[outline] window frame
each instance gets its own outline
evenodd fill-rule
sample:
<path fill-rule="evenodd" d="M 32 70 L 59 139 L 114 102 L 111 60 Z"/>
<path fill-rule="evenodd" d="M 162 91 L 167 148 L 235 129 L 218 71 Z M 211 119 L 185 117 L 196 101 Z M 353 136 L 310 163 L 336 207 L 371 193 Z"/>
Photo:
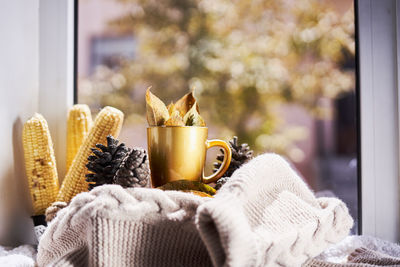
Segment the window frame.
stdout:
<path fill-rule="evenodd" d="M 361 210 L 362 234 L 374 236 L 395 242 L 399 240 L 399 166 L 399 102 L 398 98 L 399 78 L 398 67 L 399 61 L 399 45 L 398 40 L 400 32 L 400 3 L 395 0 L 363 0 L 355 2 L 356 15 L 358 28 L 357 42 L 358 46 L 358 79 L 359 97 L 360 145 L 361 159 L 359 163 L 361 170 Z"/>
<path fill-rule="evenodd" d="M 400 95 L 397 90 L 400 86 L 400 41 L 400 3 L 395 0 L 355 0 L 355 7 L 357 58 L 357 71 L 359 142 L 359 204 L 360 233 L 375 236 L 393 241 L 398 241 L 400 232 L 399 225 L 400 206 L 399 201 L 399 143 Z M 65 170 L 65 146 L 56 146 L 65 142 L 65 115 L 68 108 L 77 101 L 77 87 L 76 83 L 78 0 L 65 1 L 61 0 L 42 0 L 40 5 L 40 88 L 39 111 L 45 115 L 49 122 L 56 129 L 51 129 L 55 143 L 61 178 Z"/>
<path fill-rule="evenodd" d="M 76 25 L 74 16 L 77 5 L 77 0 L 41 0 L 39 3 L 39 87 L 38 112 L 45 116 L 49 124 L 57 160 L 57 168 L 60 179 L 65 176 L 66 168 L 66 115 L 69 107 L 73 105 L 75 92 L 75 77 L 74 73 L 76 69 L 75 63 L 76 61 L 74 33 L 77 32 L 75 28 Z"/>

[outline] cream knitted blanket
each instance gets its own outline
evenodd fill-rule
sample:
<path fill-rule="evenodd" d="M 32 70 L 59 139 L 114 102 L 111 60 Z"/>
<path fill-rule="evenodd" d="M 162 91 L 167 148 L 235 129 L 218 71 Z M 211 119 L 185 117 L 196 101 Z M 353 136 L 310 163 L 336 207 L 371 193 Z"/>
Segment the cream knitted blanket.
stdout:
<path fill-rule="evenodd" d="M 316 198 L 297 174 L 292 170 L 287 162 L 275 154 L 264 154 L 254 159 L 235 172 L 229 182 L 223 186 L 214 198 L 202 198 L 188 193 L 138 188 L 126 189 L 113 185 L 99 187 L 88 193 L 82 193 L 75 197 L 67 208 L 63 209 L 50 224 L 40 241 L 37 259 L 39 265 L 70 266 L 263 266 L 300 266 L 309 259 L 319 254 L 330 244 L 338 242 L 348 234 L 353 222 L 344 203 L 334 198 Z"/>

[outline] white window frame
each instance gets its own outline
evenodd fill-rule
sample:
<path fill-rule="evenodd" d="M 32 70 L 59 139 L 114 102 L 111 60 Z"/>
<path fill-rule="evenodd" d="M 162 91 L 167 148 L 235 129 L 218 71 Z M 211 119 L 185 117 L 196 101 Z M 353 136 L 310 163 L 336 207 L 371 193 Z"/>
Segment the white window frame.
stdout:
<path fill-rule="evenodd" d="M 399 127 L 400 109 L 398 104 L 400 100 L 399 88 L 400 38 L 400 1 L 392 0 L 355 0 L 358 20 L 359 76 L 359 88 L 361 147 L 361 205 L 362 212 L 361 221 L 362 229 L 361 233 L 379 237 L 393 241 L 399 241 L 400 230 L 399 179 Z M 40 81 L 39 111 L 48 119 L 54 141 L 58 162 L 57 162 L 61 178 L 65 173 L 65 162 L 66 119 L 67 109 L 73 104 L 74 80 L 74 0 L 40 0 L 40 52 L 39 56 L 40 64 L 39 71 Z"/>
<path fill-rule="evenodd" d="M 60 180 L 65 176 L 66 148 L 66 120 L 68 108 L 73 104 L 74 90 L 74 10 L 75 0 L 39 0 L 39 112 L 44 115 L 48 122 L 55 148 L 55 152 L 57 160 L 57 167 Z"/>
<path fill-rule="evenodd" d="M 359 0 L 357 4 L 358 26 L 359 70 L 361 151 L 361 180 L 362 234 L 370 235 L 393 241 L 399 241 L 399 147 L 399 104 L 398 95 L 399 81 L 398 76 L 399 52 L 399 29 L 400 1 L 392 0 Z"/>

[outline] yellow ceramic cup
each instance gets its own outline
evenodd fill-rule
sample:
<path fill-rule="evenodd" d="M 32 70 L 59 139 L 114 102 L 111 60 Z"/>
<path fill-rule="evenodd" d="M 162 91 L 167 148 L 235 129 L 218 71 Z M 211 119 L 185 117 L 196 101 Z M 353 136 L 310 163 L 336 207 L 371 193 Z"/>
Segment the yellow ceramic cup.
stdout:
<path fill-rule="evenodd" d="M 214 182 L 222 176 L 228 168 L 231 160 L 232 153 L 230 147 L 225 141 L 219 140 L 207 140 L 208 132 L 208 127 L 182 126 L 163 126 L 159 127 L 147 127 L 147 134 L 148 150 L 151 173 L 152 186 L 157 187 L 172 181 L 181 180 L 200 181 L 204 183 L 209 183 Z M 219 146 L 223 148 L 225 157 L 218 171 L 210 176 L 204 177 L 204 167 L 207 149 L 215 146 Z"/>

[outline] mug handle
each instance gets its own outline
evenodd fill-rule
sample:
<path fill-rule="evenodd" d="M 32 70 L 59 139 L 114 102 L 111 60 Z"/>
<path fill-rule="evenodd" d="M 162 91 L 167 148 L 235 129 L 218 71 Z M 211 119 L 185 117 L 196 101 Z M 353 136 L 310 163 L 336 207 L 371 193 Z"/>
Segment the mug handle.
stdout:
<path fill-rule="evenodd" d="M 232 152 L 230 147 L 227 142 L 220 140 L 216 139 L 212 139 L 214 140 L 207 140 L 206 143 L 206 149 L 208 149 L 215 146 L 219 146 L 223 148 L 224 152 L 224 158 L 219 169 L 213 174 L 209 176 L 204 176 L 204 172 L 203 170 L 202 181 L 204 183 L 211 183 L 216 181 L 225 173 L 229 166 L 231 161 L 232 156 Z"/>

